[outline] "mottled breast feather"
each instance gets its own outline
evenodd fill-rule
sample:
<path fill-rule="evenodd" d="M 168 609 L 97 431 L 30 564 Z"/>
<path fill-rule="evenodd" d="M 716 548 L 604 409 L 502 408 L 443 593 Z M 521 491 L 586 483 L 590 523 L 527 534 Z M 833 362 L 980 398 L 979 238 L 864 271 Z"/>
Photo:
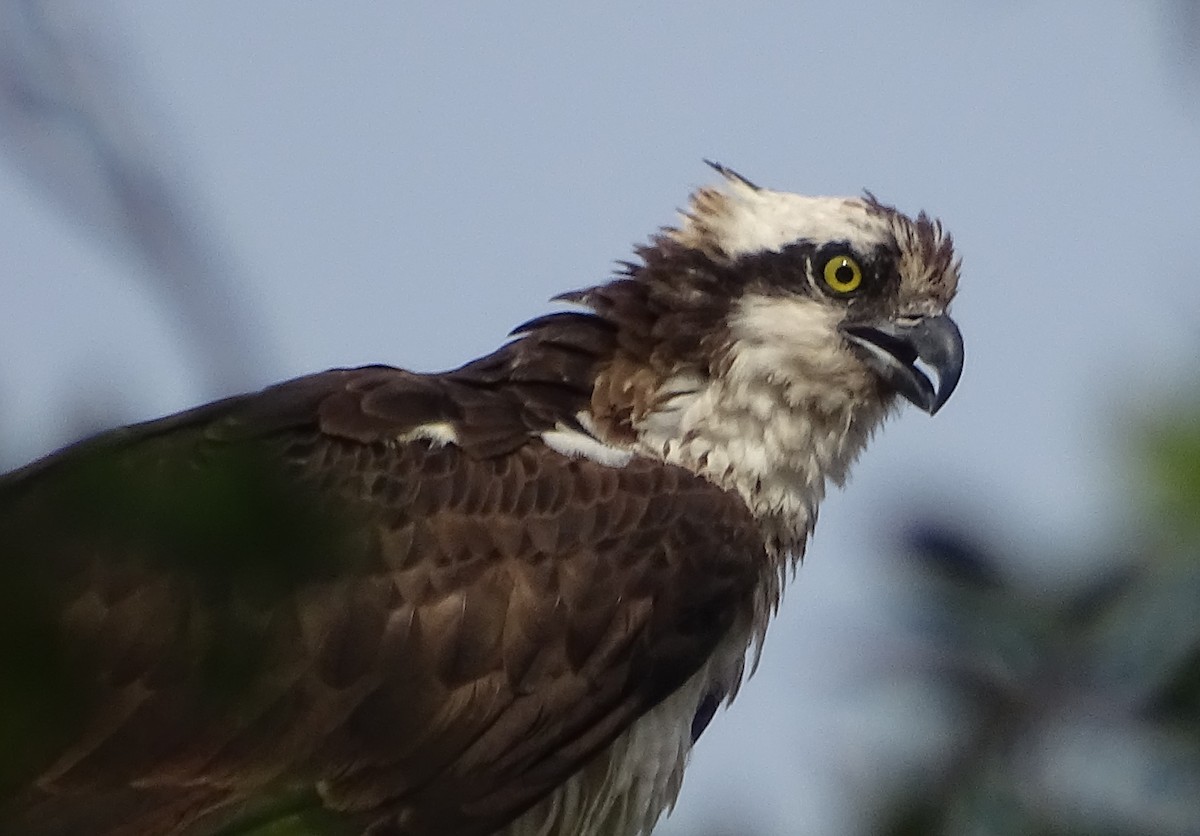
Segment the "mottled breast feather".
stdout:
<path fill-rule="evenodd" d="M 384 366 L 330 371 L 93 439 L 0 480 L 0 535 L 7 571 L 21 567 L 3 604 L 23 598 L 53 617 L 29 622 L 52 680 L 69 687 L 71 699 L 48 713 L 55 744 L 17 752 L 21 790 L 0 808 L 0 831 L 35 835 L 200 833 L 245 814 L 254 796 L 337 811 L 341 825 L 409 836 L 491 834 L 536 802 L 694 673 L 752 598 L 764 547 L 742 502 L 682 469 L 639 457 L 618 468 L 555 453 L 536 438 L 539 430 L 570 423 L 589 397 L 589 379 L 613 343 L 612 328 L 593 316 L 566 314 L 531 322 L 522 337 L 496 353 L 445 375 L 423 376 Z"/>

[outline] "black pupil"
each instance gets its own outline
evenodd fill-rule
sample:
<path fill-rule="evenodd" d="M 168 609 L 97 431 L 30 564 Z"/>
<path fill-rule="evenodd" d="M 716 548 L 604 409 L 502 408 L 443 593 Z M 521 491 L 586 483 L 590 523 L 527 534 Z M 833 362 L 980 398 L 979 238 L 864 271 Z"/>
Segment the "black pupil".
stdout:
<path fill-rule="evenodd" d="M 848 284 L 854 280 L 854 270 L 847 262 L 843 261 L 835 270 L 835 275 L 839 283 L 844 284 Z"/>

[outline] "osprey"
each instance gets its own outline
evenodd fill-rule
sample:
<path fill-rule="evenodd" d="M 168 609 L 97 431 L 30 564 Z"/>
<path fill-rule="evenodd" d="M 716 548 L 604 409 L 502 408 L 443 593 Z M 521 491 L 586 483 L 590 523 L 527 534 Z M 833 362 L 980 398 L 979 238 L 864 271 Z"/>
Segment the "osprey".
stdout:
<path fill-rule="evenodd" d="M 923 214 L 911 218 L 873 198 L 810 197 L 769 190 L 715 164 L 725 181 L 695 193 L 678 226 L 661 230 L 611 282 L 559 297 L 578 307 L 524 323 L 496 352 L 443 374 L 418 374 L 385 365 L 327 371 L 83 441 L 0 479 L 0 544 L 7 587 L 0 594 L 0 832 L 34 836 L 247 833 L 286 821 L 294 832 L 418 836 L 631 836 L 647 834 L 676 797 L 691 748 L 719 705 L 732 699 L 808 537 L 827 484 L 839 484 L 874 430 L 902 398 L 934 414 L 952 393 L 962 369 L 962 337 L 947 312 L 960 272 L 948 234 Z"/>

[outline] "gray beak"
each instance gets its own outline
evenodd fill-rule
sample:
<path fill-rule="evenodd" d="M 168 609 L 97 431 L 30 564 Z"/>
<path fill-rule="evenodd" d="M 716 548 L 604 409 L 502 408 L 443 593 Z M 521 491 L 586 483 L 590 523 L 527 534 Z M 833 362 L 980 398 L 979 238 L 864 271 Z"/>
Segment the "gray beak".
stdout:
<path fill-rule="evenodd" d="M 955 322 L 946 314 L 901 321 L 883 320 L 868 324 L 846 324 L 841 329 L 848 341 L 858 349 L 867 365 L 907 400 L 932 415 L 942 407 L 952 394 L 962 373 L 964 353 L 962 336 Z M 919 361 L 936 373 L 938 380 L 936 390 L 931 380 L 915 365 Z"/>

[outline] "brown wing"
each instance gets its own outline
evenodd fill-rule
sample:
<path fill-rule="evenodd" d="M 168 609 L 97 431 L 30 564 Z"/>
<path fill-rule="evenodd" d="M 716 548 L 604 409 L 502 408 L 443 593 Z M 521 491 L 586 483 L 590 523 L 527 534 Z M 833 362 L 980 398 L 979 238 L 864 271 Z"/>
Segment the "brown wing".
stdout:
<path fill-rule="evenodd" d="M 399 834 L 488 834 L 501 827 L 552 789 L 694 672 L 751 598 L 762 550 L 742 503 L 680 469 L 637 458 L 621 469 L 563 457 L 532 438 L 530 410 L 498 389 L 375 368 L 325 373 L 89 442 L 0 482 L 0 549 L 12 582 L 0 596 L 0 663 L 11 676 L 0 694 L 10 757 L 0 756 L 0 831 L 34 834 L 207 833 L 261 799 L 318 799 L 355 832 L 382 821 Z M 467 440 L 461 446 L 394 440 L 416 425 L 446 420 Z"/>

